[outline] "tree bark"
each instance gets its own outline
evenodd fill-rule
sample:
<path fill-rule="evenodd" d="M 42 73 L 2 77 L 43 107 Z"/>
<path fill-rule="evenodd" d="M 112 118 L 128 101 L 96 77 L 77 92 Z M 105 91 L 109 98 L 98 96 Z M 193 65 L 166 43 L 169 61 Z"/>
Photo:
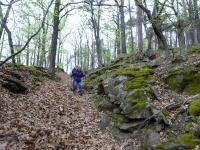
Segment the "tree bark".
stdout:
<path fill-rule="evenodd" d="M 11 59 L 15 56 L 19 54 L 26 49 L 27 46 L 33 38 L 37 35 L 38 35 L 38 34 L 43 26 L 48 12 L 50 7 L 51 7 L 52 4 L 54 0 L 51 0 L 51 1 L 43 18 L 42 23 L 39 29 L 31 36 L 30 37 L 22 48 L 18 51 L 4 60 L 4 61 L 0 63 L 0 66 L 4 65 L 7 61 Z"/>
<path fill-rule="evenodd" d="M 138 37 L 138 47 L 139 51 L 143 51 L 143 29 L 142 25 L 143 21 L 143 12 L 141 8 L 137 6 L 137 31 L 138 35 L 137 33 Z"/>
<path fill-rule="evenodd" d="M 12 35 L 11 32 L 8 28 L 6 24 L 4 24 L 4 28 L 7 33 L 8 37 L 9 47 L 10 47 L 11 55 L 13 55 L 12 58 L 12 64 L 14 68 L 16 63 L 15 61 L 14 50 Z"/>
<path fill-rule="evenodd" d="M 0 59 L 1 61 L 2 54 L 4 43 L 5 31 L 3 31 L 3 35 L 1 43 L 0 55 Z"/>
<path fill-rule="evenodd" d="M 128 1 L 128 5 L 129 14 L 130 26 L 130 30 L 131 44 L 131 51 L 135 50 L 134 49 L 134 43 L 133 30 L 133 21 L 131 11 L 131 7 L 130 0 Z"/>
<path fill-rule="evenodd" d="M 30 54 L 29 45 L 27 46 L 26 57 L 26 66 L 29 66 L 29 56 Z M 29 40 L 30 36 L 30 30 L 29 32 L 30 26 L 30 21 L 28 16 L 28 35 L 27 36 Z"/>
<path fill-rule="evenodd" d="M 124 0 L 121 0 L 121 3 L 119 7 L 120 14 L 120 18 L 121 24 L 120 23 L 121 35 L 121 50 L 122 54 L 126 54 L 127 53 L 126 46 L 126 39 L 125 26 L 125 22 L 124 17 L 125 19 L 124 14 Z"/>
<path fill-rule="evenodd" d="M 184 28 L 182 26 L 183 23 L 182 20 L 178 20 L 177 31 L 178 36 L 178 40 L 180 51 L 180 55 L 184 61 L 185 60 L 187 59 L 187 49 L 185 41 Z"/>
<path fill-rule="evenodd" d="M 60 0 L 56 0 L 55 3 L 54 13 L 53 24 L 53 31 L 51 45 L 50 61 L 49 70 L 49 71 L 54 77 L 55 75 L 55 65 L 56 55 L 57 47 L 57 43 L 59 28 L 59 23 L 60 7 L 60 2 L 61 2 Z"/>
<path fill-rule="evenodd" d="M 121 54 L 120 43 L 120 20 L 119 11 L 118 9 L 116 20 L 115 22 L 117 27 L 115 31 L 115 37 L 116 35 L 115 39 L 116 53 L 117 57 L 118 56 Z"/>
<path fill-rule="evenodd" d="M 150 10 L 148 9 L 141 3 L 137 0 L 135 0 L 136 5 L 142 9 L 147 15 L 147 16 L 150 21 L 152 25 L 152 27 L 158 39 L 158 48 L 161 49 L 165 50 L 168 56 L 168 46 L 165 36 L 163 35 L 162 28 L 161 24 L 154 21 L 152 20 L 154 20 L 153 17 L 154 17 L 158 14 L 154 13 L 152 14 L 154 15 L 152 15 Z M 157 7 L 158 6 L 154 4 L 154 7 L 154 9 L 158 9 L 156 8 L 155 7 Z M 153 2 L 156 3 L 156 1 Z"/>

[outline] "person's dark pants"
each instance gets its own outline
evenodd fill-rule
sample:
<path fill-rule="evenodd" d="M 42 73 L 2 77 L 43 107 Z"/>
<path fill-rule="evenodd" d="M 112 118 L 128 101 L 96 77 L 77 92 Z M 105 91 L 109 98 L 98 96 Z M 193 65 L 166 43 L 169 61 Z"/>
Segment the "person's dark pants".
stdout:
<path fill-rule="evenodd" d="M 82 81 L 78 81 L 74 80 L 73 83 L 73 88 L 74 94 L 78 88 L 79 89 L 81 96 L 83 93 L 83 86 Z"/>

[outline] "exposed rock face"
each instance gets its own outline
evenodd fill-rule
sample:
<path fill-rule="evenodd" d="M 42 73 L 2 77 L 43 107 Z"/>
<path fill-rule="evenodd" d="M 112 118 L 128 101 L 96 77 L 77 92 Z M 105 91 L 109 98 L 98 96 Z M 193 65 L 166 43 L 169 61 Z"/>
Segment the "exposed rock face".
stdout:
<path fill-rule="evenodd" d="M 107 112 L 115 126 L 121 130 L 127 131 L 131 131 L 136 130 L 144 126 L 148 126 L 148 123 L 158 121 L 157 124 L 161 124 L 165 123 L 158 120 L 157 117 L 163 117 L 164 121 L 164 115 L 162 116 L 155 115 L 152 107 L 148 104 L 152 101 L 156 99 L 152 91 L 149 87 L 149 83 L 154 84 L 155 82 L 154 71 L 153 67 L 150 67 L 146 65 L 142 65 L 137 67 L 130 65 L 124 66 L 124 68 L 118 68 L 119 66 L 115 64 L 116 67 L 112 67 L 115 65 L 111 65 L 112 70 L 108 69 L 102 68 L 103 70 L 97 69 L 95 77 L 95 72 L 91 73 L 87 85 L 96 85 L 93 88 L 95 100 L 97 107 L 105 112 Z M 152 119 L 151 122 L 147 120 Z"/>
<path fill-rule="evenodd" d="M 160 58 L 145 62 L 143 58 L 141 61 L 132 57 L 128 56 L 126 57 L 122 57 L 117 60 L 108 66 L 105 66 L 94 71 L 89 74 L 85 81 L 85 84 L 92 94 L 96 105 L 99 109 L 105 112 L 110 119 L 108 119 L 112 126 L 122 131 L 132 133 L 139 132 L 138 137 L 141 142 L 141 149 L 152 150 L 186 150 L 195 148 L 199 144 L 200 138 L 199 134 L 194 134 L 200 131 L 196 124 L 200 122 L 198 118 L 200 113 L 200 103 L 198 99 L 190 105 L 190 101 L 186 104 L 184 95 L 177 96 L 181 94 L 187 94 L 186 98 L 190 95 L 195 95 L 200 93 L 200 64 L 197 64 L 191 67 L 187 66 L 178 67 L 176 64 L 170 63 L 169 68 L 163 69 L 167 71 L 161 74 L 158 79 L 156 74 L 160 74 L 156 71 L 157 67 L 161 67 L 162 61 Z M 164 88 L 168 88 L 169 92 L 172 92 L 167 94 L 175 93 L 173 102 L 168 102 L 167 105 L 157 108 L 156 104 L 162 104 L 162 90 L 158 91 L 158 87 L 162 87 L 164 83 Z M 166 131 L 167 137 L 174 140 L 167 141 L 163 143 L 159 134 Z M 173 116 L 169 119 L 169 115 L 172 115 L 173 112 Z M 104 124 L 107 126 L 108 122 Z M 170 97 L 167 98 L 170 100 L 171 101 Z"/>
<path fill-rule="evenodd" d="M 19 93 L 23 93 L 24 92 L 28 89 L 26 85 L 24 84 L 26 83 L 24 83 L 18 79 L 17 79 L 13 77 L 8 77 L 10 78 L 6 78 L 4 81 L 3 79 L 2 86 L 8 89 L 13 92 Z"/>
<path fill-rule="evenodd" d="M 166 79 L 167 84 L 168 84 L 171 89 L 176 91 L 180 93 L 184 93 L 183 92 L 189 95 L 192 95 L 200 93 L 200 64 L 199 64 L 195 66 L 188 66 L 181 68 L 179 68 L 171 69 Z"/>
<path fill-rule="evenodd" d="M 17 69 L 15 70 L 14 71 L 12 67 L 11 69 L 9 65 L 10 64 L 6 65 L 6 69 L 0 69 L 0 83 L 2 86 L 3 87 L 8 89 L 12 92 L 19 93 L 23 93 L 27 91 L 29 87 L 29 89 L 33 88 L 37 86 L 46 78 L 52 79 L 51 78 L 51 76 L 46 69 L 39 67 L 35 67 L 33 66 L 27 67 L 20 64 L 16 64 Z"/>

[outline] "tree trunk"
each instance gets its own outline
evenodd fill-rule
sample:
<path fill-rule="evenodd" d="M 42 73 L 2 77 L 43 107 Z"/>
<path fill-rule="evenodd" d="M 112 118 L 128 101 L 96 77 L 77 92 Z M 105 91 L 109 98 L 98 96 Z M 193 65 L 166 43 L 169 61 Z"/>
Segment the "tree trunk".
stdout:
<path fill-rule="evenodd" d="M 95 55 L 94 44 L 93 35 L 92 38 L 92 43 L 91 56 L 91 69 L 94 69 L 95 67 Z"/>
<path fill-rule="evenodd" d="M 42 46 L 40 55 L 40 59 L 39 66 L 42 67 L 44 66 L 45 56 L 46 51 L 45 53 L 46 47 L 46 39 L 48 27 L 45 28 L 45 24 L 42 29 Z"/>
<path fill-rule="evenodd" d="M 8 41 L 11 53 L 12 56 L 14 53 L 14 49 L 12 36 L 11 32 L 8 28 L 6 24 L 5 23 L 4 27 L 7 33 L 8 37 Z M 12 59 L 12 64 L 14 68 L 16 63 L 15 60 L 15 56 L 13 56 Z"/>
<path fill-rule="evenodd" d="M 142 28 L 143 18 L 143 12 L 141 8 L 137 6 L 137 26 L 138 40 L 138 47 L 139 51 L 143 51 L 143 28 L 142 30 L 143 26 Z"/>
<path fill-rule="evenodd" d="M 121 24 L 120 23 L 121 35 L 121 50 L 122 54 L 126 54 L 127 53 L 126 46 L 126 39 L 125 26 L 125 22 L 124 17 L 125 19 L 124 14 L 124 0 L 121 0 L 121 5 L 119 7 L 120 14 L 120 18 Z"/>
<path fill-rule="evenodd" d="M 54 11 L 53 26 L 53 31 L 51 45 L 50 61 L 49 70 L 49 71 L 54 77 L 55 75 L 55 61 L 56 57 L 57 43 L 59 28 L 59 22 L 60 6 L 60 0 L 56 0 L 55 5 Z"/>
<path fill-rule="evenodd" d="M 29 56 L 30 54 L 29 45 L 27 46 L 26 55 L 26 66 L 29 66 Z M 30 21 L 28 16 L 28 32 L 27 39 L 31 38 L 30 37 L 30 30 L 29 32 L 30 26 Z"/>
<path fill-rule="evenodd" d="M 182 26 L 182 21 L 180 20 L 178 20 L 177 32 L 178 36 L 178 40 L 180 51 L 180 55 L 184 61 L 185 60 L 187 59 L 187 49 L 185 41 L 184 28 Z"/>
<path fill-rule="evenodd" d="M 3 14 L 1 4 L 0 7 L 0 20 L 3 21 Z M 1 23 L 0 30 L 0 40 L 3 33 L 3 25 Z"/>
<path fill-rule="evenodd" d="M 0 59 L 1 61 L 2 54 L 4 43 L 5 31 L 3 31 L 3 35 L 1 43 L 0 55 Z"/>
<path fill-rule="evenodd" d="M 116 38 L 115 41 L 117 54 L 118 57 L 121 53 L 120 44 L 120 17 L 118 12 L 117 14 L 117 18 L 116 22 L 117 28 L 115 32 L 116 32 L 116 36 L 115 34 Z"/>
<path fill-rule="evenodd" d="M 131 7 L 130 0 L 128 1 L 128 5 L 129 14 L 130 26 L 130 30 L 131 44 L 131 51 L 135 50 L 134 49 L 134 43 L 133 30 L 133 21 L 131 11 Z"/>
<path fill-rule="evenodd" d="M 196 37 L 194 38 L 198 40 L 194 42 L 196 43 L 194 44 L 199 43 L 200 43 L 200 18 L 199 11 L 198 0 L 193 0 L 194 10 L 194 15 L 195 13 L 194 17 L 195 15 L 196 24 L 196 28 L 195 33 L 194 33 Z"/>
<path fill-rule="evenodd" d="M 151 28 L 150 27 L 147 31 L 147 35 L 148 45 L 147 50 L 152 50 L 152 44 L 153 32 Z"/>
<path fill-rule="evenodd" d="M 156 23 L 158 22 L 153 21 L 153 17 L 157 15 L 156 10 L 154 15 L 154 13 L 152 14 L 150 13 L 152 12 L 145 7 L 137 0 L 135 0 L 137 6 L 141 8 L 147 15 L 148 19 L 150 20 L 154 31 L 157 37 L 158 41 L 158 48 L 161 49 L 165 50 L 166 51 L 166 55 L 169 55 L 168 46 L 165 36 L 164 36 L 162 31 L 162 27 L 161 23 Z M 158 9 L 156 8 L 155 7 L 157 7 L 157 4 L 156 5 L 157 1 L 154 1 L 154 7 L 154 9 Z"/>

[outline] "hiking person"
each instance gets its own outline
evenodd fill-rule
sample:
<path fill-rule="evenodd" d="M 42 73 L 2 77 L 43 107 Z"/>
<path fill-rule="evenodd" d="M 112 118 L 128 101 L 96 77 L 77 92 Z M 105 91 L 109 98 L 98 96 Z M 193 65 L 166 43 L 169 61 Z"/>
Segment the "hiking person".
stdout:
<path fill-rule="evenodd" d="M 80 95 L 84 94 L 83 93 L 83 88 L 82 79 L 84 76 L 84 74 L 82 70 L 81 69 L 80 65 L 76 65 L 74 69 L 72 71 L 72 75 L 71 75 L 73 79 L 73 91 L 75 95 L 77 89 L 79 88 Z"/>

